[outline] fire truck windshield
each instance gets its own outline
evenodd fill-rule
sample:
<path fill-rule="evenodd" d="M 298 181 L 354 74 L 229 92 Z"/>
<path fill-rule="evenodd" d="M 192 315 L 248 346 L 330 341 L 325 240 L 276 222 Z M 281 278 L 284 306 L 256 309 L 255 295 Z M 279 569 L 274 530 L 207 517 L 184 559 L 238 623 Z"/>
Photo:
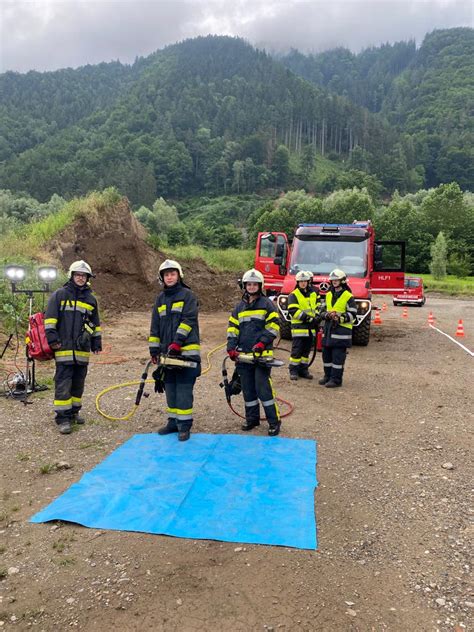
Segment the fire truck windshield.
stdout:
<path fill-rule="evenodd" d="M 297 237 L 294 239 L 289 273 L 294 274 L 301 270 L 309 270 L 318 275 L 327 275 L 335 268 L 341 268 L 348 276 L 357 277 L 364 277 L 367 273 L 367 239 L 358 240 L 320 238 L 312 236 L 309 239 L 306 235 L 303 239 Z"/>

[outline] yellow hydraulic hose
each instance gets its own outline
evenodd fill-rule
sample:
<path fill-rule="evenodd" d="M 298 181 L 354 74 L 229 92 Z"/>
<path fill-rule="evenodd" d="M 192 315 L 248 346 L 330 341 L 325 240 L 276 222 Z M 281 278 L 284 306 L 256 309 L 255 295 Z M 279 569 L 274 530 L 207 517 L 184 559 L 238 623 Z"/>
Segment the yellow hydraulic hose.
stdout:
<path fill-rule="evenodd" d="M 135 380 L 110 386 L 98 393 L 95 400 L 96 408 L 99 414 L 105 418 L 112 421 L 126 421 L 132 418 L 136 412 L 139 404 L 134 404 L 132 409 L 125 415 L 121 417 L 115 417 L 107 414 L 100 408 L 100 399 L 106 394 L 112 391 L 127 387 L 139 385 L 142 380 Z M 213 354 L 226 346 L 226 343 L 222 343 L 211 350 L 207 353 L 206 357 L 208 365 L 205 370 L 202 371 L 201 375 L 205 375 L 211 368 L 211 363 L 210 359 Z M 154 383 L 154 379 L 148 379 L 143 383 Z"/>

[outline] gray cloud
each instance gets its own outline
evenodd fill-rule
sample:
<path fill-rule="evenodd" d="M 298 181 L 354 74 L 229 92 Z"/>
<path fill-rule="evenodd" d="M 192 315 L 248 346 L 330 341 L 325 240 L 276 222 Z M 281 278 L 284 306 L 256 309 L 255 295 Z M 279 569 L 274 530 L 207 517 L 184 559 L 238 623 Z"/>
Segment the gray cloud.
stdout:
<path fill-rule="evenodd" d="M 168 44 L 190 37 L 212 33 L 241 36 L 256 45 L 274 51 L 285 51 L 292 47 L 306 52 L 323 50 L 336 46 L 345 46 L 355 51 L 368 46 L 412 38 L 420 42 L 426 33 L 436 28 L 473 25 L 473 7 L 470 0 L 209 0 L 148 1 L 138 0 L 39 0 L 28 2 L 21 0 L 0 0 L 0 71 L 13 70 L 24 72 L 31 69 L 48 70 L 118 59 L 125 63 L 132 62 L 137 55 L 146 55 Z"/>

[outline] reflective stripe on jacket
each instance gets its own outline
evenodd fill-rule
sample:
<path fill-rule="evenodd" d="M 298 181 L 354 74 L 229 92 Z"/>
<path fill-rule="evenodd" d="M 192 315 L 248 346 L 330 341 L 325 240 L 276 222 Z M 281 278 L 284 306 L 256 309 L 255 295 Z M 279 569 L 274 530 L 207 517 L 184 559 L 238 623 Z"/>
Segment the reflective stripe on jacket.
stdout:
<path fill-rule="evenodd" d="M 149 341 L 149 349 L 152 356 L 157 355 L 161 352 L 166 353 L 170 344 L 175 343 L 181 345 L 181 354 L 184 358 L 194 361 L 200 362 L 200 341 L 198 317 L 198 302 L 196 297 L 190 289 L 179 282 L 170 288 L 165 288 L 156 298 L 152 313 Z"/>
<path fill-rule="evenodd" d="M 278 335 L 280 330 L 278 313 L 273 303 L 266 296 L 257 296 L 259 297 L 249 303 L 244 297 L 234 309 L 229 319 L 227 334 L 227 350 L 231 350 L 238 349 L 245 353 L 250 353 L 254 345 L 261 342 L 265 345 L 265 349 L 261 356 L 269 357 L 273 357 L 273 341 Z"/>
<path fill-rule="evenodd" d="M 332 320 L 324 320 L 323 342 L 323 346 L 335 346 L 348 347 L 352 346 L 352 328 L 357 312 L 357 307 L 355 301 L 351 292 L 346 289 L 341 292 L 336 292 L 333 287 L 325 296 L 325 301 L 321 310 L 321 315 L 323 319 L 330 312 L 336 312 L 340 315 L 339 322 Z"/>
<path fill-rule="evenodd" d="M 311 329 L 315 327 L 309 322 L 316 317 L 319 305 L 320 299 L 319 295 L 313 288 L 309 288 L 308 293 L 303 293 L 298 287 L 288 296 L 288 310 L 291 317 L 291 327 L 292 337 L 307 337 L 311 335 Z"/>
<path fill-rule="evenodd" d="M 45 326 L 46 336 L 49 344 L 60 343 L 62 348 L 55 351 L 55 361 L 64 364 L 87 364 L 91 351 L 101 351 L 101 328 L 97 301 L 91 290 L 89 284 L 79 288 L 71 279 L 65 285 L 54 292 L 49 298 L 45 316 Z"/>

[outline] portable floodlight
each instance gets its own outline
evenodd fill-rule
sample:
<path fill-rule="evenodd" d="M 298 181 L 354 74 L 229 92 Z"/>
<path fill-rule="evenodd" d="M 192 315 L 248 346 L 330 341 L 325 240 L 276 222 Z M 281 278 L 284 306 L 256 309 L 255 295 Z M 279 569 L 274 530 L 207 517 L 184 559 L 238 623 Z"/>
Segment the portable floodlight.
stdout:
<path fill-rule="evenodd" d="M 38 278 L 42 281 L 47 285 L 52 282 L 56 280 L 57 276 L 57 268 L 50 266 L 43 266 L 38 268 L 37 272 Z"/>
<path fill-rule="evenodd" d="M 4 276 L 13 284 L 19 283 L 19 282 L 23 281 L 26 275 L 26 271 L 23 266 L 19 266 L 15 264 L 7 264 L 4 269 Z"/>

